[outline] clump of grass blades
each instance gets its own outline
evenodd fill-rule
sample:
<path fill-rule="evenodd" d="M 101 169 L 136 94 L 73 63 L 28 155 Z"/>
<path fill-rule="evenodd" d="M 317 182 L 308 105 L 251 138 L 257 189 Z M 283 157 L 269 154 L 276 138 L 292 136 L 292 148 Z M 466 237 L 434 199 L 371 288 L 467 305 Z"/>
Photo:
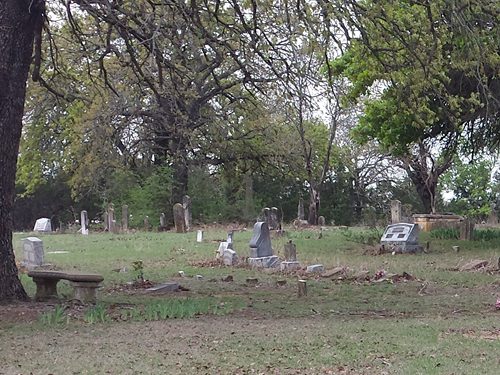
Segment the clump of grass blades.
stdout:
<path fill-rule="evenodd" d="M 173 319 L 191 318 L 198 315 L 212 314 L 217 315 L 223 315 L 232 311 L 232 305 L 225 303 L 221 303 L 204 299 L 199 300 L 193 299 L 177 299 L 173 300 L 150 303 L 141 308 L 136 308 L 126 313 L 122 318 L 126 320 L 145 321 L 149 321 Z"/>
<path fill-rule="evenodd" d="M 437 228 L 430 231 L 430 237 L 436 239 L 440 239 L 444 240 L 451 239 L 458 239 L 459 237 L 459 233 L 458 229 L 454 228 Z"/>
<path fill-rule="evenodd" d="M 383 232 L 376 228 L 372 228 L 368 230 L 354 231 L 348 228 L 342 230 L 341 233 L 343 237 L 352 242 L 359 243 L 367 245 L 373 245 L 379 242 L 382 236 Z"/>
<path fill-rule="evenodd" d="M 101 323 L 103 323 L 109 321 L 110 319 L 109 315 L 108 315 L 106 307 L 103 305 L 96 305 L 91 308 L 85 312 L 84 317 L 84 321 L 90 324 Z"/>
<path fill-rule="evenodd" d="M 48 326 L 67 324 L 69 320 L 69 316 L 66 315 L 64 311 L 64 307 L 60 305 L 56 305 L 53 311 L 43 313 L 40 317 L 39 319 L 42 324 Z"/>

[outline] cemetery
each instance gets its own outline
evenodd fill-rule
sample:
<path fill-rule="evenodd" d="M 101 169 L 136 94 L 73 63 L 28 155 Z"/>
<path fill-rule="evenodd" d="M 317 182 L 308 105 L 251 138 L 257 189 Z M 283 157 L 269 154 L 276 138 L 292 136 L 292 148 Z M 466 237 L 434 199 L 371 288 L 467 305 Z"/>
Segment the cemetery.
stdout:
<path fill-rule="evenodd" d="M 500 374 L 500 7 L 498 1 L 435 0 L 231 1 L 1 0 L 0 15 L 0 374 L 341 374 Z"/>

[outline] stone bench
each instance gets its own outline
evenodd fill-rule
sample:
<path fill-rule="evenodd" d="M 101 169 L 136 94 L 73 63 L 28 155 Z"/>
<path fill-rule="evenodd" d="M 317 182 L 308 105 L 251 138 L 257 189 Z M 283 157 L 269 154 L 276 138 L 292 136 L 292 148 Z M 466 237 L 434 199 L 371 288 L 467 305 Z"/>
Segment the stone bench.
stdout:
<path fill-rule="evenodd" d="M 70 285 L 73 287 L 74 293 L 74 298 L 85 303 L 96 303 L 96 292 L 104 278 L 100 275 L 96 274 L 70 273 L 68 272 L 44 270 L 33 270 L 28 272 L 28 276 L 32 278 L 37 287 L 35 297 L 36 300 L 45 300 L 51 298 L 58 298 L 57 289 L 57 284 L 61 279 L 70 281 Z"/>

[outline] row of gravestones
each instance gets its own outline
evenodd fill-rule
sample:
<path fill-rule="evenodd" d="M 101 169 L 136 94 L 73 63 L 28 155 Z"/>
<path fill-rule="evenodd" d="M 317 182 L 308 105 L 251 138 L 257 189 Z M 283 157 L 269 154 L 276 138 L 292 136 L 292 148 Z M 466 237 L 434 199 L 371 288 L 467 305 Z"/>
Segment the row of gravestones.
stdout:
<path fill-rule="evenodd" d="M 248 262 L 252 267 L 265 268 L 274 268 L 279 267 L 283 271 L 295 270 L 301 267 L 297 259 L 296 245 L 290 241 L 284 245 L 284 261 L 281 261 L 273 252 L 270 235 L 270 230 L 266 222 L 260 221 L 254 224 L 252 237 L 249 243 L 250 251 Z M 217 258 L 222 259 L 223 263 L 230 266 L 238 264 L 238 257 L 234 247 L 233 236 L 233 232 L 229 232 L 226 241 L 220 243 L 217 252 Z M 322 272 L 325 268 L 321 265 L 312 265 L 307 267 L 307 272 Z"/>

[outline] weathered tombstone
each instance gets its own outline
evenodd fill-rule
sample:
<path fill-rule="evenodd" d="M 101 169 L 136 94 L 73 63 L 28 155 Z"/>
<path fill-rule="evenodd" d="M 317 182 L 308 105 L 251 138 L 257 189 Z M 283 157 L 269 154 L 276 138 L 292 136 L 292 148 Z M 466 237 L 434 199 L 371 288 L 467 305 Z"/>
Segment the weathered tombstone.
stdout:
<path fill-rule="evenodd" d="M 324 216 L 319 216 L 318 219 L 318 226 L 324 226 L 326 225 L 326 221 Z"/>
<path fill-rule="evenodd" d="M 182 204 L 178 203 L 175 203 L 173 207 L 173 212 L 175 228 L 177 233 L 186 233 L 186 227 L 184 209 Z"/>
<path fill-rule="evenodd" d="M 309 273 L 320 273 L 324 272 L 324 266 L 321 264 L 314 264 L 316 265 L 311 265 L 307 266 L 306 272 Z"/>
<path fill-rule="evenodd" d="M 282 271 L 294 270 L 300 268 L 300 264 L 297 260 L 296 249 L 296 245 L 292 243 L 291 239 L 289 242 L 284 245 L 284 253 L 285 261 L 281 262 L 280 267 Z"/>
<path fill-rule="evenodd" d="M 108 228 L 109 232 L 116 233 L 117 228 L 116 227 L 116 222 L 114 216 L 114 208 L 113 204 L 109 204 L 107 212 L 108 212 Z"/>
<path fill-rule="evenodd" d="M 298 212 L 297 219 L 300 220 L 304 220 L 305 217 L 304 202 L 302 198 L 299 199 L 298 208 Z"/>
<path fill-rule="evenodd" d="M 87 235 L 89 234 L 88 225 L 89 221 L 88 220 L 88 215 L 86 210 L 82 210 L 81 213 L 81 231 L 82 235 Z"/>
<path fill-rule="evenodd" d="M 43 241 L 36 237 L 29 237 L 24 239 L 23 240 L 23 251 L 24 259 L 23 264 L 26 268 L 31 269 L 43 265 L 44 261 L 44 256 Z"/>
<path fill-rule="evenodd" d="M 216 258 L 222 258 L 224 255 L 225 250 L 229 249 L 228 248 L 228 242 L 224 241 L 222 242 L 220 242 L 219 245 L 218 249 L 216 253 Z"/>
<path fill-rule="evenodd" d="M 296 245 L 290 240 L 289 242 L 284 245 L 284 256 L 286 261 L 295 261 L 297 260 L 296 249 Z"/>
<path fill-rule="evenodd" d="M 203 230 L 198 230 L 197 233 L 197 242 L 201 243 L 202 241 L 203 243 Z"/>
<path fill-rule="evenodd" d="M 161 213 L 160 216 L 160 227 L 162 228 L 166 227 L 166 215 L 163 213 Z"/>
<path fill-rule="evenodd" d="M 150 225 L 149 216 L 145 216 L 143 221 L 144 225 L 144 229 L 145 231 L 149 231 L 151 226 Z"/>
<path fill-rule="evenodd" d="M 128 232 L 129 224 L 129 214 L 128 205 L 123 205 L 122 208 L 122 230 L 126 232 L 127 230 Z"/>
<path fill-rule="evenodd" d="M 266 222 L 258 222 L 254 225 L 253 234 L 249 244 L 250 248 L 250 256 L 248 260 L 249 264 L 256 267 L 262 267 L 269 268 L 278 266 L 279 262 L 277 256 L 273 255 L 273 251 L 272 249 L 269 229 Z"/>
<path fill-rule="evenodd" d="M 262 221 L 265 222 L 268 226 L 269 228 L 270 214 L 270 208 L 266 207 L 262 209 L 261 212 L 260 220 L 258 221 Z"/>
<path fill-rule="evenodd" d="M 106 210 L 103 215 L 104 230 L 107 231 L 109 231 L 109 218 L 108 211 Z"/>
<path fill-rule="evenodd" d="M 468 219 L 464 219 L 460 224 L 460 240 L 473 240 L 474 222 Z"/>
<path fill-rule="evenodd" d="M 234 231 L 230 230 L 232 231 L 228 231 L 227 235 L 227 239 L 226 241 L 230 246 L 227 247 L 231 249 L 232 249 L 233 243 L 233 239 Z"/>
<path fill-rule="evenodd" d="M 183 203 L 182 205 L 184 210 L 185 230 L 185 231 L 189 231 L 191 228 L 192 217 L 191 208 L 191 199 L 188 195 L 184 195 L 183 198 Z"/>
<path fill-rule="evenodd" d="M 50 219 L 48 218 L 40 218 L 36 220 L 33 231 L 34 230 L 36 232 L 52 232 L 52 228 Z"/>
<path fill-rule="evenodd" d="M 269 216 L 269 228 L 270 230 L 274 230 L 279 228 L 279 212 L 277 207 L 273 207 L 270 209 Z"/>
<path fill-rule="evenodd" d="M 396 224 L 401 222 L 402 209 L 401 202 L 398 200 L 392 200 L 391 203 L 391 222 L 392 224 Z"/>
<path fill-rule="evenodd" d="M 388 252 L 398 252 L 405 253 L 422 251 L 423 247 L 418 244 L 419 228 L 417 224 L 400 223 L 398 224 L 392 224 L 387 226 L 381 238 L 381 246 Z"/>
<path fill-rule="evenodd" d="M 225 265 L 232 266 L 237 264 L 238 262 L 238 258 L 237 254 L 234 250 L 227 248 L 223 253 L 223 262 Z"/>

